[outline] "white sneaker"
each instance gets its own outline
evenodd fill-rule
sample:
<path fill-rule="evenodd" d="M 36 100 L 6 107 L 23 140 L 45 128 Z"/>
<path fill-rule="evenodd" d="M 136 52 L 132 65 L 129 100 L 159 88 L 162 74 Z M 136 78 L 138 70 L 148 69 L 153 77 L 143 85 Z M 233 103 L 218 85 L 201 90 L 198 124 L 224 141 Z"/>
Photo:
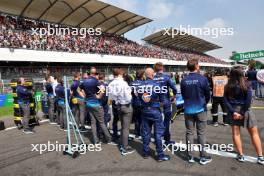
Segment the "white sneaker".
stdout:
<path fill-rule="evenodd" d="M 264 157 L 263 156 L 259 156 L 257 162 L 259 164 L 264 165 Z"/>
<path fill-rule="evenodd" d="M 214 122 L 213 125 L 214 127 L 218 127 L 219 123 L 218 125 L 218 122 Z"/>

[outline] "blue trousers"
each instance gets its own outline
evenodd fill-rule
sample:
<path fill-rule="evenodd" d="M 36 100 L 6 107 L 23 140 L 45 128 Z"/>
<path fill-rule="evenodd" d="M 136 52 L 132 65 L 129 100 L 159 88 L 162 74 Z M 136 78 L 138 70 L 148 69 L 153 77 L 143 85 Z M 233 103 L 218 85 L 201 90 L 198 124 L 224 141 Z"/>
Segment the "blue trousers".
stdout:
<path fill-rule="evenodd" d="M 134 106 L 133 109 L 133 119 L 135 123 L 135 135 L 136 135 L 140 136 L 141 126 L 142 119 L 141 118 L 141 107 L 139 106 Z"/>
<path fill-rule="evenodd" d="M 169 142 L 171 140 L 170 127 L 171 120 L 172 116 L 172 107 L 170 101 L 165 103 L 164 104 L 163 109 L 164 117 L 164 121 L 163 121 L 165 129 L 164 134 L 164 138 L 165 142 Z"/>
<path fill-rule="evenodd" d="M 150 151 L 149 144 L 151 140 L 151 130 L 153 125 L 154 127 L 154 134 L 156 147 L 156 151 L 158 156 L 162 156 L 163 154 L 162 137 L 164 133 L 164 127 L 160 110 L 156 109 L 158 110 L 153 109 L 151 110 L 147 110 L 143 109 L 142 114 L 142 123 L 141 134 L 143 141 L 143 150 L 144 154 L 150 154 Z"/>

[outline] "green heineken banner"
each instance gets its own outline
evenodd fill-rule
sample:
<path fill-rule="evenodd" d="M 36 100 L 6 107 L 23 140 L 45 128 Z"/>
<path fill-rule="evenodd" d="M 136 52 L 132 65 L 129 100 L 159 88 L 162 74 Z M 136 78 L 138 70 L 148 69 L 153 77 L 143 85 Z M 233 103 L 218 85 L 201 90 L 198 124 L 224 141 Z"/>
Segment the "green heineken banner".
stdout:
<path fill-rule="evenodd" d="M 233 60 L 238 60 L 236 61 L 250 59 L 254 59 L 263 57 L 264 59 L 264 50 L 259 50 L 261 51 L 257 51 L 242 53 L 237 53 L 233 56 Z"/>

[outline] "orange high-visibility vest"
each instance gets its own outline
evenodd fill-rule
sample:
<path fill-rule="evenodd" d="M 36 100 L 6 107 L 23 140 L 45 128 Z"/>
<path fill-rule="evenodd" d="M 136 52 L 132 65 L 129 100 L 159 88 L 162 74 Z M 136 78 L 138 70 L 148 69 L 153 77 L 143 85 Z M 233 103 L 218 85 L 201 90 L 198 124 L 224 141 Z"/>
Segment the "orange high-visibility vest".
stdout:
<path fill-rule="evenodd" d="M 228 80 L 227 76 L 217 76 L 213 77 L 213 96 L 216 97 L 223 97 L 224 95 L 224 88 L 228 81 Z"/>

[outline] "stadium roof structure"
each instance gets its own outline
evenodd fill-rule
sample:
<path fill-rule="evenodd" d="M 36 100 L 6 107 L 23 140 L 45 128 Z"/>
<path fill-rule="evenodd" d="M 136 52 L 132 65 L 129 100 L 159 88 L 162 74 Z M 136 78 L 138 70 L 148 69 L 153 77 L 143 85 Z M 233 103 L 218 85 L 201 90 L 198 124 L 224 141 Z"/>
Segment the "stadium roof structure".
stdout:
<path fill-rule="evenodd" d="M 164 47 L 169 47 L 177 49 L 181 48 L 184 49 L 190 49 L 199 52 L 203 53 L 212 50 L 217 49 L 222 47 L 199 38 L 192 35 L 186 34 L 180 34 L 180 32 L 175 29 L 163 29 L 161 30 L 156 32 L 142 39 L 145 41 L 150 44 L 159 46 Z M 174 34 L 171 32 L 173 32 L 177 35 L 172 35 Z"/>
<path fill-rule="evenodd" d="M 47 22 L 71 26 L 75 27 L 96 28 L 102 28 L 102 32 L 105 32 L 118 35 L 122 35 L 127 32 L 137 27 L 147 23 L 151 22 L 152 20 L 117 7 L 97 0 L 0 0 L 0 11 L 6 13 L 37 20 L 47 21 Z"/>

